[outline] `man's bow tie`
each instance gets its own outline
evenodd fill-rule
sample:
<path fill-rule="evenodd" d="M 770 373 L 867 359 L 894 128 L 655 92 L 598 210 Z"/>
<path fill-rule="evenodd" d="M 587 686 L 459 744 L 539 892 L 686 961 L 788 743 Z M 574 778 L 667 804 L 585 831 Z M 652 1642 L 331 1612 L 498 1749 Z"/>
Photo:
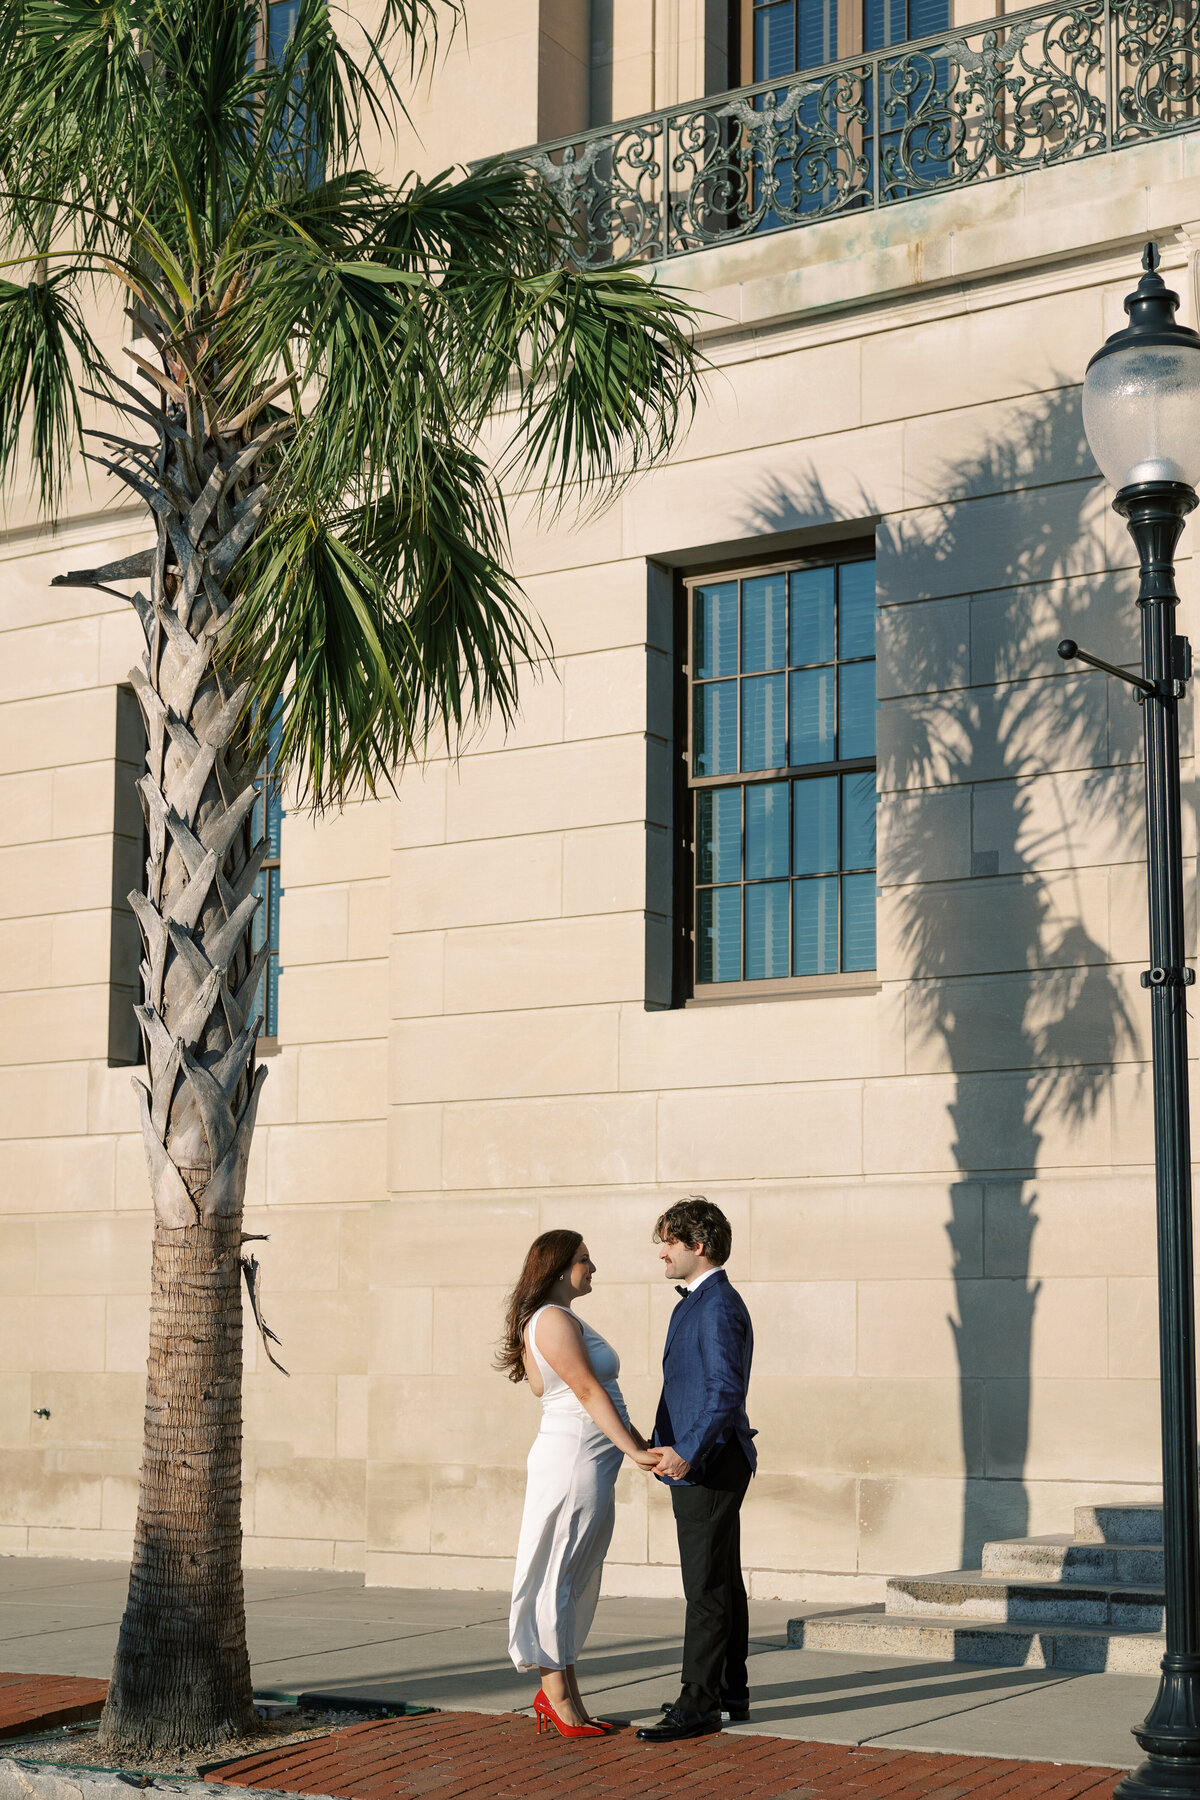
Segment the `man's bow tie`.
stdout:
<path fill-rule="evenodd" d="M 686 1297 L 690 1291 L 687 1286 L 677 1285 L 675 1291 L 681 1296 Z"/>

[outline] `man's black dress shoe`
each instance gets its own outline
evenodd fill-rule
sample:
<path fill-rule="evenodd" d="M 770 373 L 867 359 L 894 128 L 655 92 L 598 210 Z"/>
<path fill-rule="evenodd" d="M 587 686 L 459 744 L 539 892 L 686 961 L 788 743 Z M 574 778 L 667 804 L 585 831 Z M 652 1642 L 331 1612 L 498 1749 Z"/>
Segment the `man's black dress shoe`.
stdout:
<path fill-rule="evenodd" d="M 722 1722 L 737 1723 L 747 1723 L 750 1719 L 750 1704 L 749 1697 L 734 1699 L 721 1695 L 721 1712 Z M 665 1714 L 676 1709 L 678 1702 L 664 1702 L 660 1710 Z"/>
<path fill-rule="evenodd" d="M 718 1732 L 723 1728 L 720 1712 L 695 1713 L 673 1706 L 666 1711 L 660 1724 L 639 1728 L 636 1735 L 639 1740 L 651 1742 L 670 1742 Z"/>

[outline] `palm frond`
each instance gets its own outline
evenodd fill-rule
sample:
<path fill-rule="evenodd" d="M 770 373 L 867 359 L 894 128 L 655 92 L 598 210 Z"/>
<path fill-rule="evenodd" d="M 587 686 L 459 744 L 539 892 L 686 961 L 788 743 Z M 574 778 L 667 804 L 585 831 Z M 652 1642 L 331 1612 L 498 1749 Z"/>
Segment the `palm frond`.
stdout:
<path fill-rule="evenodd" d="M 471 721 L 497 712 L 507 725 L 517 716 L 519 670 L 548 653 L 548 645 L 528 613 L 518 584 L 510 572 L 508 532 L 502 495 L 483 459 L 458 443 L 429 441 L 421 446 L 417 481 L 346 514 L 342 527 L 396 593 L 408 619 L 418 658 L 409 680 L 423 737 L 441 724 L 449 748 Z"/>
<path fill-rule="evenodd" d="M 479 715 L 514 717 L 520 672 L 546 650 L 512 573 L 500 480 L 477 451 L 499 414 L 511 431 L 507 468 L 555 509 L 577 496 L 604 497 L 673 442 L 696 399 L 701 362 L 690 341 L 693 312 L 639 269 L 577 274 L 566 265 L 570 226 L 551 191 L 506 162 L 397 184 L 367 172 L 362 155 L 403 109 L 402 73 L 414 76 L 462 20 L 460 0 L 378 0 L 367 22 L 328 0 L 297 0 L 284 36 L 264 42 L 261 0 L 0 0 L 0 237 L 38 276 L 31 287 L 0 286 L 0 478 L 10 475 L 26 440 L 44 507 L 58 505 L 81 426 L 75 379 L 104 391 L 103 359 L 84 326 L 60 258 L 78 279 L 116 279 L 161 362 L 142 369 L 186 408 L 189 430 L 245 431 L 273 400 L 288 409 L 262 470 L 253 537 L 227 583 L 232 622 L 225 647 L 249 680 L 248 719 L 280 713 L 282 762 L 319 806 L 377 787 L 438 728 L 453 745 Z"/>
<path fill-rule="evenodd" d="M 258 718 L 280 720 L 275 763 L 317 808 L 338 804 L 389 779 L 440 724 L 451 742 L 473 721 L 495 710 L 508 722 L 516 712 L 518 671 L 546 651 L 507 565 L 507 540 L 502 500 L 482 460 L 456 445 L 425 445 L 419 484 L 324 518 L 315 507 L 273 518 L 243 561 L 244 591 L 226 646 L 236 666 L 254 669 Z M 248 754 L 260 751 L 261 729 Z"/>
<path fill-rule="evenodd" d="M 82 448 L 82 422 L 76 384 L 78 371 L 91 383 L 104 379 L 104 366 L 99 352 L 66 285 L 65 274 L 23 286 L 0 281 L 0 482 L 5 482 L 16 467 L 26 431 L 33 475 L 43 512 L 53 513 L 62 499 L 73 455 Z"/>
<path fill-rule="evenodd" d="M 428 184 L 413 182 L 384 216 L 368 247 L 375 258 L 436 273 L 438 308 L 429 325 L 460 416 L 478 426 L 515 387 L 519 400 L 513 462 L 527 479 L 537 470 L 552 507 L 569 493 L 616 486 L 665 451 L 694 412 L 703 362 L 691 340 L 697 314 L 684 298 L 652 280 L 640 268 L 577 273 L 564 259 L 568 227 L 553 193 L 512 166 L 497 161 L 453 183 L 443 176 Z"/>
<path fill-rule="evenodd" d="M 529 278 L 522 286 L 537 302 L 529 330 L 533 346 L 527 377 L 518 363 L 522 392 L 521 419 L 514 450 L 524 472 L 543 470 L 542 485 L 547 495 L 602 485 L 610 491 L 666 452 L 695 412 L 702 366 L 689 334 L 695 312 L 680 295 L 652 283 L 635 270 L 578 273 L 562 270 L 554 278 Z"/>
<path fill-rule="evenodd" d="M 140 41 L 151 21 L 155 0 L 2 0 L 0 7 L 0 168 L 5 169 L 5 190 L 37 191 L 51 203 L 88 193 L 95 215 L 123 196 L 127 201 L 145 179 L 145 116 L 153 106 L 152 89 L 140 53 Z"/>
<path fill-rule="evenodd" d="M 265 748 L 266 720 L 276 720 L 279 735 L 276 764 L 279 773 L 296 772 L 301 786 L 317 805 L 338 804 L 356 792 L 374 793 L 381 775 L 402 763 L 412 745 L 412 699 L 404 673 L 413 667 L 414 648 L 407 622 L 373 566 L 332 523 L 314 511 L 277 515 L 248 551 L 242 572 L 243 592 L 226 648 L 234 666 L 252 672 L 256 719 L 265 722 L 252 731 L 248 754 L 253 758 Z"/>
<path fill-rule="evenodd" d="M 436 416 L 448 425 L 451 414 L 440 364 L 440 347 L 430 334 L 426 304 L 438 305 L 428 277 L 344 250 L 337 244 L 332 214 L 325 220 L 325 245 L 280 213 L 264 222 L 276 228 L 245 249 L 260 274 L 246 286 L 213 333 L 213 352 L 239 365 L 245 392 L 288 357 L 294 357 L 301 386 L 310 385 L 314 393 L 289 461 L 301 490 L 331 495 L 364 488 L 377 494 L 412 480 L 422 422 Z"/>

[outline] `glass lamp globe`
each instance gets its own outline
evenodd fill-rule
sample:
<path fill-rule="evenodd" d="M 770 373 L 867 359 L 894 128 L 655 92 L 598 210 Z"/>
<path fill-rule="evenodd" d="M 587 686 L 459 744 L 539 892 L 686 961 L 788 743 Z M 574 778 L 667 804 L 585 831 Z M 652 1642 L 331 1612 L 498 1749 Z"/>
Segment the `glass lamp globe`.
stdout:
<path fill-rule="evenodd" d="M 1131 324 L 1111 336 L 1089 363 L 1083 388 L 1083 422 L 1090 449 L 1107 480 L 1119 490 L 1152 481 L 1200 486 L 1200 334 L 1174 322 L 1178 299 L 1157 274 L 1158 249 L 1148 244 L 1143 262 L 1146 271 L 1136 291 L 1124 301 Z"/>

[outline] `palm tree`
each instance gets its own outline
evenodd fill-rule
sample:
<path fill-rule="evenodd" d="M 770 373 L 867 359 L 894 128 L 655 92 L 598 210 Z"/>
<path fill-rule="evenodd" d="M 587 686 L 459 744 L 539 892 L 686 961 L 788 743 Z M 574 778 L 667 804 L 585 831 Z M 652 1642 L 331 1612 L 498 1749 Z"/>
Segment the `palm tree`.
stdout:
<path fill-rule="evenodd" d="M 396 70 L 411 77 L 459 12 L 458 0 L 377 0 L 372 27 L 308 0 L 0 0 L 0 232 L 12 280 L 0 284 L 0 481 L 28 460 L 45 514 L 63 509 L 71 460 L 81 453 L 146 505 L 153 549 L 59 581 L 99 587 L 134 579 L 146 653 L 133 676 L 149 744 L 140 788 L 149 841 L 144 890 L 131 896 L 144 939 L 140 1109 L 154 1208 L 151 1332 L 143 1467 L 130 1588 L 101 1735 L 112 1753 L 205 1748 L 253 1727 L 244 1620 L 240 1528 L 242 1204 L 247 1158 L 264 1069 L 255 1056 L 262 957 L 251 948 L 263 846 L 253 831 L 254 778 L 270 728 L 279 767 L 318 808 L 385 785 L 436 727 L 450 739 L 488 710 L 513 717 L 519 668 L 544 650 L 508 564 L 501 478 L 507 468 L 549 498 L 606 490 L 669 446 L 696 394 L 686 308 L 635 272 L 572 273 L 565 258 L 567 226 L 547 192 L 498 162 L 456 179 L 381 181 L 364 164 L 364 144 L 403 119 Z M 105 357 L 84 306 L 119 295 L 131 326 L 121 363 Z M 478 448 L 484 423 L 500 415 L 509 427 L 504 465 L 490 466 Z M 95 432 L 82 429 L 88 403 L 109 409 Z"/>

